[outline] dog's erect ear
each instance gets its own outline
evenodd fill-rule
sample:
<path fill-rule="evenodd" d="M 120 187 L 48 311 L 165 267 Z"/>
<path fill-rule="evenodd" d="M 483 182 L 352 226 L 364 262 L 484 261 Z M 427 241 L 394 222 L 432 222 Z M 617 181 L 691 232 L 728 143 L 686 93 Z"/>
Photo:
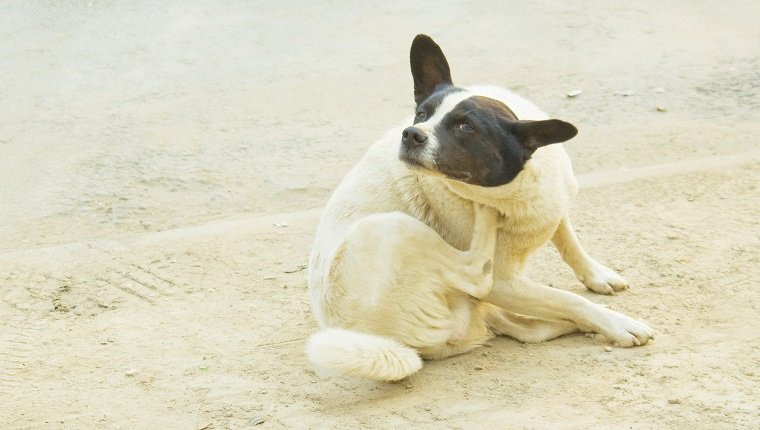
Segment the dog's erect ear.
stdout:
<path fill-rule="evenodd" d="M 530 154 L 539 148 L 550 144 L 563 142 L 575 137 L 578 131 L 576 127 L 570 123 L 555 119 L 534 121 L 524 120 L 515 122 L 513 130 L 516 136 Z"/>
<path fill-rule="evenodd" d="M 440 47 L 427 35 L 420 34 L 415 37 L 412 44 L 410 52 L 410 59 L 411 67 L 414 83 L 414 90 L 415 102 L 418 104 L 424 100 L 442 86 L 452 85 L 452 82 L 448 63 Z"/>

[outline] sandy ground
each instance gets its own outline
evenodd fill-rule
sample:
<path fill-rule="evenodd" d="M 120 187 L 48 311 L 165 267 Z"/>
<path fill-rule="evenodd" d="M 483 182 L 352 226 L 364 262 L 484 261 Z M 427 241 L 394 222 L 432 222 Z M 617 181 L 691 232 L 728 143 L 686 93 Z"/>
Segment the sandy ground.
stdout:
<path fill-rule="evenodd" d="M 679 2 L 413 2 L 376 4 L 329 1 L 267 2 L 3 2 L 0 6 L 0 424 L 10 429 L 278 429 L 282 428 L 747 429 L 760 427 L 760 258 L 760 180 L 760 3 L 747 1 Z M 650 323 L 658 331 L 656 340 L 643 348 L 606 350 L 602 337 L 571 335 L 545 344 L 524 345 L 505 337 L 469 354 L 426 365 L 418 374 L 397 384 L 382 384 L 314 373 L 303 356 L 305 338 L 316 329 L 309 308 L 304 269 L 320 210 L 333 188 L 376 137 L 413 110 L 407 47 L 420 31 L 433 35 L 447 52 L 457 84 L 490 83 L 516 88 L 555 116 L 576 123 L 581 134 L 567 145 L 584 186 L 573 209 L 574 222 L 591 254 L 623 273 L 633 288 L 612 298 L 587 294 L 550 248 L 533 258 L 532 277 L 581 294 Z M 572 89 L 584 90 L 577 98 L 564 96 Z"/>

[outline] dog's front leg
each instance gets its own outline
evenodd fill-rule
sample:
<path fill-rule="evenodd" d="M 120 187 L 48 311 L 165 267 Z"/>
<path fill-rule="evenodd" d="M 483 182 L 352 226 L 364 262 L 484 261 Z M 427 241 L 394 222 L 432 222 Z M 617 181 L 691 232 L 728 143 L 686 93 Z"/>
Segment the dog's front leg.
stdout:
<path fill-rule="evenodd" d="M 594 331 L 602 334 L 612 341 L 622 346 L 627 347 L 646 344 L 653 336 L 652 330 L 645 324 L 620 313 L 613 311 L 573 293 L 538 284 L 521 275 L 516 275 L 507 280 L 496 280 L 492 292 L 481 300 L 498 306 L 504 309 L 518 314 L 548 319 L 558 319 L 571 321 L 578 325 L 583 331 Z"/>
<path fill-rule="evenodd" d="M 573 229 L 568 216 L 564 216 L 552 238 L 552 242 L 559 252 L 562 258 L 573 270 L 577 278 L 589 289 L 597 293 L 610 295 L 629 287 L 626 280 L 611 269 L 596 261 L 584 250 Z"/>

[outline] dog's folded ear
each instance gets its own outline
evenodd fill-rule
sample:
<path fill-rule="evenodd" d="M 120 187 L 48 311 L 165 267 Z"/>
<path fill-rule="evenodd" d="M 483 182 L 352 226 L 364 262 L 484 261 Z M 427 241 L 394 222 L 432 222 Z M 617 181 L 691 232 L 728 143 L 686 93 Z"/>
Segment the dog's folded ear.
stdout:
<path fill-rule="evenodd" d="M 526 150 L 531 153 L 539 148 L 550 144 L 563 142 L 575 137 L 578 131 L 575 126 L 567 122 L 556 119 L 534 121 L 526 120 L 517 121 L 514 125 L 513 131 Z"/>
<path fill-rule="evenodd" d="M 410 54 L 410 61 L 414 84 L 414 91 L 415 101 L 418 105 L 441 87 L 453 85 L 451 77 L 448 63 L 440 47 L 427 35 L 421 34 L 416 36 L 412 43 Z"/>

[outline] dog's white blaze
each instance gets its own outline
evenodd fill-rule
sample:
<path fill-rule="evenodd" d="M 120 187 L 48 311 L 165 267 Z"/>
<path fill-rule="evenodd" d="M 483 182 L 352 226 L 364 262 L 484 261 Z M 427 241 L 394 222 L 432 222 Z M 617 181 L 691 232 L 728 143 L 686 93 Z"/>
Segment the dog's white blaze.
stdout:
<path fill-rule="evenodd" d="M 431 129 L 438 125 L 446 114 L 450 112 L 461 102 L 473 96 L 474 94 L 468 91 L 457 91 L 446 96 L 441 103 L 432 117 L 429 118 L 424 122 L 420 124 L 427 124 Z"/>

